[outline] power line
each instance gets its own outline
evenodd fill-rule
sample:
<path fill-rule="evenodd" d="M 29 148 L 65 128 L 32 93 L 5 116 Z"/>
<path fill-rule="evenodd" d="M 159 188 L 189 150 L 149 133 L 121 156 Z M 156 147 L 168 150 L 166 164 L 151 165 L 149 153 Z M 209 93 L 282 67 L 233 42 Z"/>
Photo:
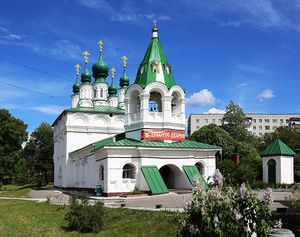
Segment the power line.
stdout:
<path fill-rule="evenodd" d="M 23 64 L 9 59 L 4 58 L 0 56 L 0 60 L 2 60 L 19 66 L 35 71 L 46 75 L 51 77 L 58 78 L 62 79 L 67 80 L 66 78 L 50 73 L 39 69 L 34 67 Z"/>
<path fill-rule="evenodd" d="M 41 73 L 50 77 L 63 79 L 64 80 L 68 80 L 65 78 L 60 76 L 44 71 L 37 68 L 20 63 L 13 60 L 8 59 L 0 56 L 0 60 L 8 62 L 12 64 L 14 64 L 18 66 L 26 68 L 37 72 Z M 11 86 L 12 87 L 27 91 L 44 96 L 51 97 L 49 98 L 53 98 L 55 97 L 48 94 L 37 91 L 20 86 L 15 85 L 4 81 L 0 80 L 0 83 Z"/>
<path fill-rule="evenodd" d="M 11 86 L 12 87 L 13 87 L 24 90 L 29 91 L 29 92 L 45 96 L 52 98 L 53 98 L 55 97 L 48 94 L 36 91 L 26 88 L 19 86 L 17 86 L 13 84 L 6 82 L 5 82 L 1 80 L 0 79 L 0 83 Z"/>

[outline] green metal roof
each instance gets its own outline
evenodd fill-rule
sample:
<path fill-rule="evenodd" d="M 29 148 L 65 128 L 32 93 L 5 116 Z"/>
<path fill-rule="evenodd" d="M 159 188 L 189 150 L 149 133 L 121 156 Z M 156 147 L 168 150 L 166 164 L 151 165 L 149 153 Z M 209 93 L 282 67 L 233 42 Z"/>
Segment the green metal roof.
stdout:
<path fill-rule="evenodd" d="M 279 139 L 277 139 L 272 143 L 265 149 L 261 152 L 261 156 L 263 157 L 270 156 L 282 156 L 280 155 L 289 156 L 294 156 L 295 154 L 295 152 L 291 149 L 283 142 Z"/>
<path fill-rule="evenodd" d="M 159 148 L 170 148 L 191 149 L 222 149 L 221 147 L 193 141 L 187 140 L 176 142 L 168 143 L 161 141 L 139 141 L 131 139 L 126 138 L 122 138 L 118 139 L 118 135 L 115 137 L 109 138 L 99 141 L 95 143 L 95 150 L 96 150 L 105 146 L 116 147 L 138 147 Z"/>
<path fill-rule="evenodd" d="M 79 112 L 102 113 L 122 114 L 126 113 L 125 112 L 124 110 L 116 107 L 106 106 L 95 106 L 93 107 L 79 107 L 66 109 L 66 111 L 68 111 L 73 112 L 71 111 Z"/>
<path fill-rule="evenodd" d="M 153 37 L 148 47 L 142 62 L 139 67 L 136 78 L 134 84 L 138 84 L 143 88 L 144 88 L 149 84 L 153 82 L 156 82 L 156 74 L 152 69 L 152 63 L 155 62 L 160 62 L 162 66 L 163 75 L 164 75 L 165 84 L 169 90 L 172 86 L 176 85 L 172 72 L 170 65 L 169 65 L 161 44 L 158 38 L 157 37 Z M 165 67 L 169 67 L 168 73 Z M 141 70 L 143 70 L 142 74 Z"/>
<path fill-rule="evenodd" d="M 61 117 L 67 112 L 79 112 L 92 113 L 96 113 L 113 114 L 121 114 L 121 115 L 125 114 L 125 110 L 116 107 L 106 106 L 95 106 L 93 107 L 82 107 L 70 108 L 63 111 L 56 119 L 51 126 L 54 126 Z"/>

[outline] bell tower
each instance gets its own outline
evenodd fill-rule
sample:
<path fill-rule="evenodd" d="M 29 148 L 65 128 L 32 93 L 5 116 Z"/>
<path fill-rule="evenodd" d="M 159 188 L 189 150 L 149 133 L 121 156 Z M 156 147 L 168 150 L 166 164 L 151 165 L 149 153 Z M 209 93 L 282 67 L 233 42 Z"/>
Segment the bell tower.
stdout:
<path fill-rule="evenodd" d="M 157 140 L 169 142 L 181 140 L 185 139 L 185 94 L 183 89 L 175 83 L 171 67 L 168 62 L 158 37 L 158 29 L 155 21 L 152 30 L 152 38 L 142 61 L 138 69 L 135 82 L 127 90 L 125 97 L 125 121 L 126 137 L 137 140 Z"/>

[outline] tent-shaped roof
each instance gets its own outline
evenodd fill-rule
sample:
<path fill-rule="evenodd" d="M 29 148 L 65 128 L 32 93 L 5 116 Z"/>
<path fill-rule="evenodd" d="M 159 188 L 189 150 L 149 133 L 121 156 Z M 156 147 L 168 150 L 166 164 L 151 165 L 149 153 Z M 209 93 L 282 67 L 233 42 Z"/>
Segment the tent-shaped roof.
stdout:
<path fill-rule="evenodd" d="M 261 152 L 261 156 L 263 157 L 270 156 L 294 156 L 295 154 L 295 152 L 291 149 L 283 142 L 279 139 L 277 139 L 272 143 L 265 149 Z"/>
<path fill-rule="evenodd" d="M 162 46 L 157 35 L 157 34 L 154 34 L 152 38 L 144 57 L 138 69 L 137 75 L 134 84 L 137 84 L 144 88 L 150 83 L 158 81 L 157 78 L 157 74 L 152 69 L 152 65 L 155 64 L 161 64 L 164 81 L 163 83 L 167 86 L 169 90 L 172 86 L 176 85 L 172 72 L 171 67 L 168 63 L 167 59 Z M 156 33 L 159 32 L 158 31 L 156 27 L 154 29 Z"/>

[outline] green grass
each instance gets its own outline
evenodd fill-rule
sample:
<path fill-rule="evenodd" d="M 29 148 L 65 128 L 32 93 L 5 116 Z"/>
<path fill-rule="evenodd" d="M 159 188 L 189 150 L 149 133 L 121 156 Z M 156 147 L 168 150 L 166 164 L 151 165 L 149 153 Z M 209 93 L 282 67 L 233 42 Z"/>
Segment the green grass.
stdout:
<path fill-rule="evenodd" d="M 13 184 L 10 184 L 6 185 L 2 185 L 0 189 L 0 197 L 27 197 L 28 193 L 33 189 L 42 189 L 46 187 L 50 188 L 48 187 L 50 186 L 43 186 L 39 188 L 38 188 L 36 184 L 27 184 L 22 186 L 20 185 Z"/>
<path fill-rule="evenodd" d="M 72 232 L 66 231 L 66 224 L 64 220 L 64 216 L 67 210 L 68 206 L 57 206 L 44 203 L 37 203 L 29 201 L 0 200 L 0 230 L 1 236 L 44 236 L 77 236 L 82 235 L 77 232 Z M 114 209 L 106 208 L 106 220 L 104 230 L 96 234 L 83 234 L 83 236 L 107 236 L 111 237 L 128 236 L 140 236 L 144 237 L 153 236 L 176 236 L 182 214 L 170 212 L 160 211 L 156 212 L 125 209 Z"/>

